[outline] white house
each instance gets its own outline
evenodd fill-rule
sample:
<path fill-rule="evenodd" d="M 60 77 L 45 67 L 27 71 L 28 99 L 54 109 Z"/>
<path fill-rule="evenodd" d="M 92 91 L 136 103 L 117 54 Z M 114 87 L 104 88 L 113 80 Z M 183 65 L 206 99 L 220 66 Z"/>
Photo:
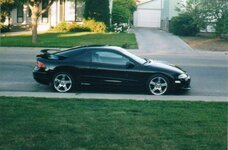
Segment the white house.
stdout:
<path fill-rule="evenodd" d="M 82 21 L 83 17 L 84 9 L 84 3 L 70 0 L 58 0 L 53 3 L 53 4 L 49 10 L 49 11 L 45 13 L 39 18 L 38 23 L 38 29 L 39 31 L 44 30 L 48 30 L 52 26 L 54 26 L 59 23 L 63 21 L 69 22 L 78 21 Z M 29 5 L 23 4 L 22 5 L 18 5 L 17 8 L 12 11 L 11 14 L 10 24 L 15 26 L 28 25 L 31 23 L 31 11 L 28 6 Z M 48 0 L 42 0 L 40 7 L 41 7 L 45 8 L 48 3 Z"/>
<path fill-rule="evenodd" d="M 145 27 L 160 28 L 164 30 L 168 30 L 169 21 L 173 16 L 177 16 L 178 14 L 177 10 L 176 12 L 176 8 L 177 4 L 182 0 L 143 0 L 145 1 L 141 1 L 137 6 L 137 10 L 134 13 L 134 26 L 137 27 Z"/>
<path fill-rule="evenodd" d="M 81 2 L 77 0 L 56 0 L 51 7 L 48 12 L 44 13 L 39 19 L 38 22 L 38 29 L 39 31 L 51 29 L 49 28 L 55 26 L 59 23 L 64 21 L 69 22 L 81 22 L 83 19 L 84 9 L 85 5 L 84 2 Z M 16 26 L 23 26 L 30 25 L 31 23 L 31 11 L 26 3 L 21 5 L 17 5 L 19 6 L 11 12 L 11 15 L 10 24 Z M 45 8 L 48 3 L 48 0 L 41 0 L 40 6 L 41 8 Z M 112 10 L 113 0 L 109 0 L 110 11 L 110 15 Z M 5 24 L 9 24 L 7 21 L 9 20 L 7 18 Z"/>

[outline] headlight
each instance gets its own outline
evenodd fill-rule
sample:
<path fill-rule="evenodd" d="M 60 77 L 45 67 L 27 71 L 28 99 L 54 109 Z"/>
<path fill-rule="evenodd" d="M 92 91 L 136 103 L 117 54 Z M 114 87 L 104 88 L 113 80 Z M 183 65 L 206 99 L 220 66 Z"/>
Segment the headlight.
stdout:
<path fill-rule="evenodd" d="M 182 74 L 178 76 L 178 79 L 185 79 L 189 76 L 186 74 Z"/>

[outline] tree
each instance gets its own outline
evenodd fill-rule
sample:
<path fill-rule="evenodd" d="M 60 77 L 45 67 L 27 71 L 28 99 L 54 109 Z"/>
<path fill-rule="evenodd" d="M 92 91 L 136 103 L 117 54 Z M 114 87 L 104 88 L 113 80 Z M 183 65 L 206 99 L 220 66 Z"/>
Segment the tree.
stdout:
<path fill-rule="evenodd" d="M 212 26 L 215 28 L 217 35 L 221 36 L 221 34 L 226 33 L 227 33 L 227 27 L 228 21 L 227 23 L 228 13 L 228 1 L 226 0 L 187 0 L 187 2 L 182 2 L 177 9 L 181 13 L 185 13 L 190 15 L 199 28 L 204 29 L 208 26 Z"/>
<path fill-rule="evenodd" d="M 207 26 L 207 24 L 206 17 L 204 11 L 206 11 L 202 9 L 204 8 L 202 1 L 204 0 L 187 0 L 186 2 L 184 1 L 180 2 L 178 7 L 175 9 L 181 13 L 179 14 L 185 14 L 191 16 L 193 20 L 194 24 L 196 24 L 198 28 L 203 29 Z"/>
<path fill-rule="evenodd" d="M 114 0 L 113 3 L 112 19 L 112 23 L 125 23 L 132 22 L 133 20 L 133 13 L 136 9 L 136 1 L 134 0 Z"/>
<path fill-rule="evenodd" d="M 1 21 L 4 21 L 5 16 L 10 16 L 10 12 L 19 4 L 24 4 L 29 5 L 30 11 L 31 9 L 32 14 L 31 19 L 32 17 L 32 42 L 35 43 L 37 42 L 37 32 L 38 18 L 44 13 L 48 11 L 48 10 L 51 6 L 55 0 L 49 0 L 48 4 L 47 4 L 46 8 L 42 9 L 39 6 L 42 1 L 42 0 L 9 0 L 0 0 L 1 8 Z"/>
<path fill-rule="evenodd" d="M 212 25 L 215 29 L 216 30 L 216 34 L 221 37 L 222 34 L 228 33 L 228 1 L 226 0 L 210 0 L 211 2 L 209 3 L 204 0 L 205 9 L 206 15 L 207 13 L 208 24 Z"/>
<path fill-rule="evenodd" d="M 15 0 L 0 0 L 1 9 L 0 13 L 1 17 L 1 22 L 5 22 L 6 17 L 10 18 L 10 13 L 15 7 L 16 9 L 17 4 L 16 4 Z"/>
<path fill-rule="evenodd" d="M 32 13 L 32 17 L 31 15 L 32 21 L 32 42 L 35 43 L 37 42 L 37 31 L 38 19 L 43 13 L 47 12 L 55 0 L 49 0 L 48 4 L 47 4 L 46 8 L 42 9 L 39 6 L 42 0 L 19 0 L 19 2 L 23 3 L 28 4 L 30 9 Z"/>
<path fill-rule="evenodd" d="M 85 4 L 84 17 L 87 19 L 94 19 L 95 21 L 104 22 L 107 27 L 111 26 L 110 25 L 110 13 L 109 4 L 109 0 L 85 0 Z"/>

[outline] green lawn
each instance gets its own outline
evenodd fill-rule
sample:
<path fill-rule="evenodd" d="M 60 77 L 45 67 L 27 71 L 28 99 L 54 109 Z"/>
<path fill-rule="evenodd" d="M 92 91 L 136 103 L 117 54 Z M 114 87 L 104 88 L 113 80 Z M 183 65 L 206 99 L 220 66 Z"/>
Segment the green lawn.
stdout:
<path fill-rule="evenodd" d="M 95 149 L 127 149 L 132 150 L 136 149 L 181 150 L 199 150 L 227 150 L 227 120 L 228 116 L 227 111 L 228 103 L 196 102 L 175 102 L 149 101 L 99 100 L 54 99 L 34 98 L 18 98 L 0 97 L 0 149 L 13 150 L 41 150 L 45 149 L 50 150 L 67 150 L 80 149 L 78 150 Z"/>
<path fill-rule="evenodd" d="M 119 33 L 121 34 L 115 33 L 93 33 L 89 32 L 73 33 L 68 33 L 70 32 L 64 33 L 52 33 L 48 32 L 48 33 L 39 34 L 38 39 L 39 37 L 39 39 L 38 43 L 34 44 L 32 43 L 31 39 L 31 35 L 17 35 L 11 36 L 1 37 L 1 46 L 13 46 L 34 47 L 71 47 L 85 45 L 92 45 L 96 44 L 100 45 L 113 45 L 120 46 L 125 45 L 130 46 L 127 48 L 137 48 L 137 45 L 135 35 L 131 33 Z"/>

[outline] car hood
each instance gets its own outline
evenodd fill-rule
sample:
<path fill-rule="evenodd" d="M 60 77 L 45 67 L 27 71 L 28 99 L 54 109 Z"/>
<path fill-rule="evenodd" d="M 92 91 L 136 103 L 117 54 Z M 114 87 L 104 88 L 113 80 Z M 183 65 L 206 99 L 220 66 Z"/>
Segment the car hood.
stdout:
<path fill-rule="evenodd" d="M 164 70 L 162 71 L 167 71 L 180 74 L 185 73 L 185 71 L 179 67 L 175 65 L 171 64 L 166 61 L 152 60 L 150 60 L 150 62 L 145 64 L 146 67 L 151 68 L 156 68 Z"/>

